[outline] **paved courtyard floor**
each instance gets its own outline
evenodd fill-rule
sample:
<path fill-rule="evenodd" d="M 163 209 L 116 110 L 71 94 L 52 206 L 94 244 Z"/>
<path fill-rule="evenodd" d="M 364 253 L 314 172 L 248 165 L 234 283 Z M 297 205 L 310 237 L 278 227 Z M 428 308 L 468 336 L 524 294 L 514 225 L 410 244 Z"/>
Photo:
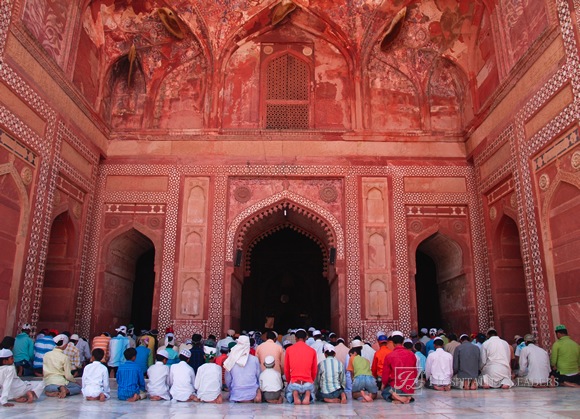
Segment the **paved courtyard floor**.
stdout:
<path fill-rule="evenodd" d="M 48 398 L 43 395 L 41 399 L 31 404 L 17 404 L 12 408 L 0 407 L 0 418 L 30 418 L 53 419 L 84 418 L 106 419 L 111 418 L 133 418 L 137 419 L 162 418 L 265 418 L 322 418 L 359 417 L 371 418 L 384 417 L 394 418 L 412 416 L 427 418 L 448 418 L 461 417 L 534 419 L 535 418 L 580 418 L 580 390 L 564 388 L 552 389 L 535 389 L 520 387 L 508 390 L 490 390 L 437 392 L 432 390 L 423 390 L 411 405 L 393 405 L 381 399 L 371 403 L 350 400 L 344 405 L 319 402 L 307 406 L 256 404 L 240 404 L 225 402 L 221 405 L 170 402 L 170 401 L 155 402 L 144 400 L 134 403 L 117 401 L 115 389 L 113 390 L 111 399 L 105 402 L 85 401 L 81 395 L 69 397 L 65 399 Z"/>

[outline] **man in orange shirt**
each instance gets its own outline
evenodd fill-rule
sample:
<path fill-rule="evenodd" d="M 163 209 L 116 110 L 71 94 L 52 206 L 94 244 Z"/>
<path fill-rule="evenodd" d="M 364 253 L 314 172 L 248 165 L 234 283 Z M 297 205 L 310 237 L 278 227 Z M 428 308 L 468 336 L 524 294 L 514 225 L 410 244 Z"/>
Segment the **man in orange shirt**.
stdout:
<path fill-rule="evenodd" d="M 302 329 L 298 329 L 295 335 L 296 339 L 296 343 L 288 348 L 286 351 L 284 363 L 284 371 L 286 379 L 289 383 L 286 390 L 286 397 L 289 403 L 293 403 L 297 405 L 305 404 L 306 405 L 310 404 L 312 395 L 314 391 L 314 383 L 317 373 L 317 355 L 315 350 L 308 346 L 305 342 L 307 336 L 306 331 Z"/>
<path fill-rule="evenodd" d="M 380 346 L 378 351 L 375 353 L 371 369 L 373 375 L 377 381 L 378 388 L 381 388 L 382 374 L 384 361 L 386 356 L 390 354 L 392 351 L 388 346 L 388 339 L 386 335 L 382 335 L 378 337 L 378 342 Z"/>
<path fill-rule="evenodd" d="M 106 332 L 102 332 L 100 335 L 93 338 L 91 351 L 98 348 L 102 349 L 105 353 L 104 358 L 103 356 L 102 362 L 106 364 L 108 360 L 109 356 L 109 343 L 111 339 L 110 335 Z"/>
<path fill-rule="evenodd" d="M 262 372 L 267 368 L 264 365 L 265 358 L 268 356 L 273 356 L 275 360 L 275 364 L 273 368 L 281 374 L 283 370 L 284 362 L 284 352 L 283 347 L 276 342 L 277 337 L 275 331 L 268 331 L 266 334 L 266 341 L 260 344 L 256 349 L 256 355 L 260 362 Z"/>

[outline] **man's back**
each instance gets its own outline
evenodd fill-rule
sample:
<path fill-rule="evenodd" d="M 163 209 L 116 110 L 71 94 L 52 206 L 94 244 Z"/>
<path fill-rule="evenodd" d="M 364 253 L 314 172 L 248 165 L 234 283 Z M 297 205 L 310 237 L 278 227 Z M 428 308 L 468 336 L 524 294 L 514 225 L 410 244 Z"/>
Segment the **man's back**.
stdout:
<path fill-rule="evenodd" d="M 300 381 L 312 383 L 315 380 L 317 371 L 317 355 L 315 350 L 302 341 L 299 341 L 286 350 L 284 370 L 287 381 L 292 382 Z"/>
<path fill-rule="evenodd" d="M 580 346 L 567 335 L 558 339 L 552 346 L 551 364 L 555 366 L 558 373 L 566 375 L 579 373 Z"/>

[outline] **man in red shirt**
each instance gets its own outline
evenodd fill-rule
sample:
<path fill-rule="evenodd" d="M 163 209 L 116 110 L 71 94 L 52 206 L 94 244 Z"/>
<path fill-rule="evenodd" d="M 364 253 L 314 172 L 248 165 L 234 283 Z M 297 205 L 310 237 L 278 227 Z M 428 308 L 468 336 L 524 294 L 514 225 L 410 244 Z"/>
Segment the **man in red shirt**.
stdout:
<path fill-rule="evenodd" d="M 404 338 L 401 332 L 396 331 L 392 333 L 392 338 L 395 348 L 384 360 L 382 378 L 383 387 L 382 396 L 385 400 L 390 402 L 407 404 L 414 400 L 412 397 L 415 387 L 415 382 L 417 377 L 416 358 L 413 352 L 403 347 Z"/>
<path fill-rule="evenodd" d="M 315 350 L 308 346 L 305 342 L 307 336 L 306 331 L 302 329 L 298 329 L 295 334 L 296 342 L 286 350 L 284 365 L 284 372 L 286 379 L 289 383 L 286 390 L 286 397 L 289 403 L 293 403 L 297 405 L 303 404 L 308 405 L 311 401 L 311 395 L 314 391 L 314 383 L 317 373 L 317 355 Z"/>

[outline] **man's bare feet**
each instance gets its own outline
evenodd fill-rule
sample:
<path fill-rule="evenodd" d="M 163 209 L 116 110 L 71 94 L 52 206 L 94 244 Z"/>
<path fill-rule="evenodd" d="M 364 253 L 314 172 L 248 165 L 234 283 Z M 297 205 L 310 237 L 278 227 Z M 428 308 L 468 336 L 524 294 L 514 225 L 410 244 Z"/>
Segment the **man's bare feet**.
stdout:
<path fill-rule="evenodd" d="M 98 400 L 101 402 L 103 402 L 107 400 L 107 398 L 105 394 L 104 393 L 100 393 Z"/>
<path fill-rule="evenodd" d="M 134 395 L 126 400 L 129 402 L 135 402 L 139 400 L 140 399 L 139 394 L 134 394 Z"/>
<path fill-rule="evenodd" d="M 45 392 L 45 395 L 48 397 L 59 397 L 57 396 L 61 393 L 57 392 Z"/>
<path fill-rule="evenodd" d="M 323 398 L 323 401 L 327 403 L 340 403 L 340 400 L 336 398 Z"/>
<path fill-rule="evenodd" d="M 298 392 L 298 391 L 295 390 L 292 392 L 294 404 L 297 405 L 301 405 L 302 403 L 301 398 L 300 400 L 300 396 Z"/>
<path fill-rule="evenodd" d="M 149 400 L 150 399 L 152 401 L 157 401 L 161 400 L 161 397 L 159 396 L 150 396 Z"/>
<path fill-rule="evenodd" d="M 360 392 L 363 399 L 363 402 L 369 402 L 369 403 L 373 402 L 373 399 L 371 395 L 365 391 L 364 390 Z"/>
<path fill-rule="evenodd" d="M 223 403 L 223 399 L 221 393 L 214 401 L 214 403 L 218 404 L 222 404 Z"/>
<path fill-rule="evenodd" d="M 256 397 L 254 399 L 254 403 L 261 403 L 262 401 L 262 395 L 260 389 L 258 389 L 256 395 Z"/>
<path fill-rule="evenodd" d="M 28 391 L 26 394 L 26 401 L 27 403 L 31 403 L 35 400 L 37 399 L 37 395 L 32 391 Z"/>
<path fill-rule="evenodd" d="M 346 404 L 347 402 L 347 398 L 346 393 L 342 392 L 340 398 L 340 403 L 342 404 Z"/>
<path fill-rule="evenodd" d="M 85 399 L 88 401 L 96 401 L 100 399 L 97 397 L 86 397 Z"/>
<path fill-rule="evenodd" d="M 501 389 L 510 389 L 510 386 L 508 385 L 503 385 L 502 384 Z"/>
<path fill-rule="evenodd" d="M 302 403 L 304 405 L 309 405 L 310 403 L 310 391 L 305 391 L 304 396 Z"/>
<path fill-rule="evenodd" d="M 12 407 L 15 405 L 12 403 L 6 403 L 1 405 L 4 407 Z"/>
<path fill-rule="evenodd" d="M 61 399 L 63 399 L 69 394 L 70 394 L 69 390 L 65 387 L 60 385 L 59 390 L 57 397 Z"/>
<path fill-rule="evenodd" d="M 24 403 L 28 401 L 27 397 L 25 396 L 21 396 L 23 397 L 15 398 L 14 400 L 15 402 L 20 403 Z"/>
<path fill-rule="evenodd" d="M 470 386 L 470 390 L 477 390 L 478 386 L 477 382 L 474 378 L 471 382 Z"/>

